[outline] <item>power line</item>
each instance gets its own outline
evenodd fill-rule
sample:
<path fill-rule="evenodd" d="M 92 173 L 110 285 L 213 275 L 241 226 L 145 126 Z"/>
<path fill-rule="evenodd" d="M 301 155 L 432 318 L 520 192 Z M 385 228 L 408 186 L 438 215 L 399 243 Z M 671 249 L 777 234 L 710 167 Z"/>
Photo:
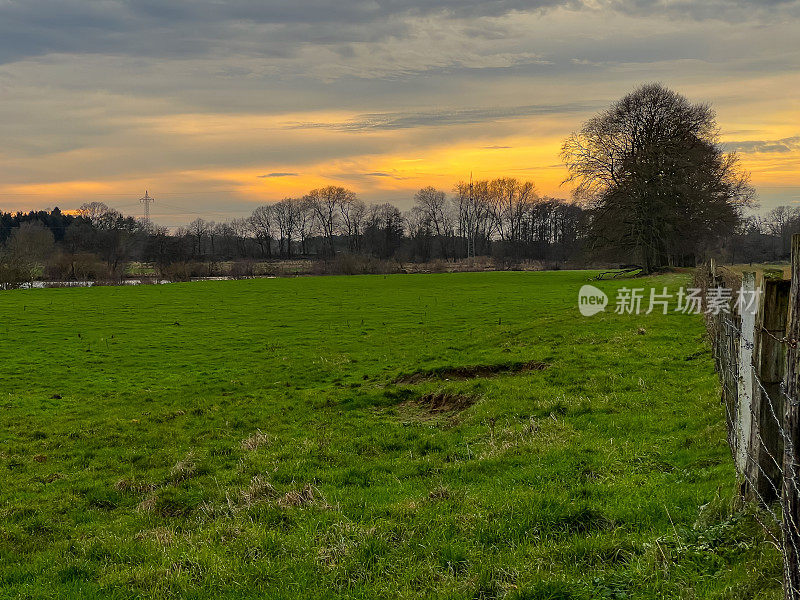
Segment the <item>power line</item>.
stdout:
<path fill-rule="evenodd" d="M 135 195 L 135 193 L 117 193 L 95 192 L 87 192 L 85 193 L 75 194 L 75 197 L 86 197 L 90 196 L 95 197 L 129 197 Z M 45 197 L 52 198 L 53 194 L 29 192 L 12 193 L 10 192 L 0 192 L 0 198 L 5 197 Z M 191 192 L 192 195 L 209 194 L 236 193 L 240 193 L 241 189 L 216 189 L 218 190 L 195 191 Z M 187 192 L 160 192 L 159 196 L 184 196 Z"/>

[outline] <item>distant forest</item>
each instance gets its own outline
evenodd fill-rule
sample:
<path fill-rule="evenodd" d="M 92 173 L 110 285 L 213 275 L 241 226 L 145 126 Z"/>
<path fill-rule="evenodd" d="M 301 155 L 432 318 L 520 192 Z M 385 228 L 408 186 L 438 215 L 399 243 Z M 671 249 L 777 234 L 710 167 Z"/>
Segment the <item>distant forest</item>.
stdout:
<path fill-rule="evenodd" d="M 585 210 L 574 202 L 538 196 L 532 183 L 509 179 L 459 183 L 453 195 L 429 187 L 416 192 L 412 209 L 404 212 L 392 204 L 365 204 L 350 190 L 333 186 L 314 190 L 301 198 L 291 198 L 257 207 L 249 217 L 217 222 L 199 218 L 175 231 L 125 215 L 99 202 L 91 202 L 68 214 L 58 210 L 0 214 L 0 243 L 3 247 L 0 275 L 6 284 L 40 278 L 51 280 L 118 279 L 124 276 L 132 262 L 150 264 L 155 275 L 171 279 L 222 274 L 256 274 L 262 262 L 291 259 L 312 259 L 328 263 L 346 260 L 364 270 L 389 268 L 385 263 L 422 263 L 488 256 L 503 261 L 537 260 L 555 264 L 581 260 Z"/>
<path fill-rule="evenodd" d="M 7 286 L 32 280 L 118 280 L 125 276 L 131 263 L 146 263 L 153 275 L 171 279 L 216 275 L 253 275 L 261 272 L 258 265 L 272 261 L 303 258 L 341 264 L 341 271 L 392 270 L 385 263 L 422 263 L 490 256 L 500 267 L 511 267 L 523 261 L 539 261 L 545 269 L 625 261 L 625 255 L 592 245 L 590 211 L 575 202 L 538 196 L 532 183 L 509 179 L 458 184 L 453 195 L 428 187 L 417 192 L 411 209 L 404 212 L 392 204 L 365 204 L 352 191 L 339 187 L 320 188 L 297 200 L 291 198 L 257 207 L 249 217 L 220 222 L 199 219 L 173 231 L 121 213 L 100 202 L 86 203 L 72 215 L 58 210 L 0 214 L 0 280 Z M 760 262 L 788 260 L 791 234 L 800 230 L 800 208 L 778 207 L 763 217 L 746 217 L 728 234 L 707 250 L 708 254 L 730 262 Z"/>

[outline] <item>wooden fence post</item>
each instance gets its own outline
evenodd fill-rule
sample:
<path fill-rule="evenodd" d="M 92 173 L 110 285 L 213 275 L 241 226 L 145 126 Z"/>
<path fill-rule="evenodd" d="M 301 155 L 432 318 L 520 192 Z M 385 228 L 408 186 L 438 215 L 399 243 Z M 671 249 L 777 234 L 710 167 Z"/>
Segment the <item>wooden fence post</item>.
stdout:
<path fill-rule="evenodd" d="M 758 297 L 756 293 L 755 272 L 745 272 L 742 276 L 742 283 L 739 295 L 739 308 L 741 337 L 738 352 L 737 404 L 736 417 L 737 424 L 736 431 L 736 462 L 737 472 L 741 475 L 745 475 L 750 451 L 750 444 L 752 424 L 752 402 L 754 394 L 753 362 L 755 322 L 758 309 Z"/>
<path fill-rule="evenodd" d="M 715 335 L 715 350 L 717 371 L 720 375 L 722 390 L 722 402 L 725 407 L 726 428 L 729 445 L 735 464 L 737 460 L 738 424 L 738 371 L 737 366 L 739 341 L 726 324 L 726 320 L 736 321 L 736 315 L 729 313 L 727 317 L 723 310 L 707 316 L 711 322 L 711 328 Z M 719 274 L 713 260 L 710 266 L 712 276 L 709 288 L 724 288 L 726 284 L 723 277 Z"/>
<path fill-rule="evenodd" d="M 783 398 L 780 387 L 785 375 L 786 357 L 785 345 L 778 340 L 785 338 L 790 286 L 790 282 L 783 279 L 782 271 L 764 271 L 761 302 L 756 322 L 754 358 L 755 372 L 762 385 L 755 388 L 753 397 L 750 451 L 745 480 L 748 484 L 746 499 L 769 505 L 780 497 L 781 486 L 781 467 L 784 448 L 781 430 L 784 408 Z"/>
<path fill-rule="evenodd" d="M 800 557 L 797 551 L 800 546 L 800 531 L 797 526 L 800 521 L 800 494 L 798 494 L 800 458 L 797 453 L 800 448 L 800 407 L 794 403 L 800 395 L 800 352 L 792 340 L 800 340 L 800 234 L 793 234 L 792 241 L 791 284 L 787 332 L 787 337 L 790 341 L 787 352 L 786 391 L 786 405 L 783 425 L 785 440 L 783 463 L 782 505 L 783 511 L 782 527 L 783 531 L 784 577 L 785 600 L 800 600 Z"/>

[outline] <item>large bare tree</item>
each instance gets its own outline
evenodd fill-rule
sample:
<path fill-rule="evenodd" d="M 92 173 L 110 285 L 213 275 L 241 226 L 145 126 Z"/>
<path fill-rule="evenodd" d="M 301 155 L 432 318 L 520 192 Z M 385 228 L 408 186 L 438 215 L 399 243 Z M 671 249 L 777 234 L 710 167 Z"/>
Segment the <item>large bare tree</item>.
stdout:
<path fill-rule="evenodd" d="M 707 104 L 695 104 L 660 84 L 648 84 L 640 87 L 588 121 L 562 144 L 562 157 L 570 173 L 567 181 L 577 184 L 576 195 L 588 201 L 591 208 L 591 234 L 593 245 L 640 262 L 647 271 L 669 264 L 694 262 L 696 255 L 718 239 L 733 232 L 741 217 L 741 210 L 755 196 L 748 175 L 739 169 L 736 155 L 724 153 L 719 142 L 714 110 Z"/>

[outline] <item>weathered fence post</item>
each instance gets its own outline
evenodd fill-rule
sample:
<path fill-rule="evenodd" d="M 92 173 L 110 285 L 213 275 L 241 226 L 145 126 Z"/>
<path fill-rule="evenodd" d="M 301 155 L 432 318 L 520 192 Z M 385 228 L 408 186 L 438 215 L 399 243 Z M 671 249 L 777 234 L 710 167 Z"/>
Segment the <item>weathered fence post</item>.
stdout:
<path fill-rule="evenodd" d="M 736 320 L 736 315 L 722 311 L 716 311 L 708 315 L 715 338 L 714 342 L 716 363 L 722 386 L 722 402 L 725 407 L 726 427 L 729 445 L 734 462 L 738 466 L 737 452 L 739 436 L 738 431 L 738 376 L 739 340 L 727 322 Z M 713 261 L 710 266 L 711 276 L 709 290 L 714 289 L 725 288 L 726 283 Z"/>
<path fill-rule="evenodd" d="M 800 600 L 800 556 L 797 551 L 800 546 L 800 531 L 797 526 L 800 521 L 800 494 L 798 494 L 798 471 L 800 464 L 798 453 L 800 449 L 800 407 L 795 403 L 800 394 L 800 353 L 794 340 L 800 339 L 800 234 L 793 234 L 792 241 L 791 287 L 790 293 L 787 332 L 788 345 L 785 401 L 786 405 L 783 425 L 785 440 L 783 463 L 782 505 L 783 511 L 782 527 L 783 531 L 784 583 L 786 600 Z"/>
<path fill-rule="evenodd" d="M 737 472 L 741 475 L 745 475 L 750 451 L 750 443 L 752 423 L 752 402 L 754 394 L 753 366 L 754 337 L 756 317 L 758 309 L 758 297 L 756 293 L 755 272 L 745 272 L 742 276 L 742 282 L 738 303 L 739 307 L 741 336 L 739 345 L 738 360 L 737 396 L 736 459 Z"/>
<path fill-rule="evenodd" d="M 781 428 L 784 411 L 784 404 L 780 387 L 785 375 L 786 358 L 785 347 L 781 340 L 785 338 L 790 287 L 790 282 L 783 279 L 783 273 L 779 270 L 766 270 L 764 274 L 761 302 L 756 322 L 754 358 L 755 374 L 762 384 L 754 390 L 752 410 L 752 426 L 750 440 L 750 455 L 745 478 L 749 486 L 746 492 L 747 499 L 768 505 L 779 498 L 781 486 L 781 466 L 784 449 Z"/>

